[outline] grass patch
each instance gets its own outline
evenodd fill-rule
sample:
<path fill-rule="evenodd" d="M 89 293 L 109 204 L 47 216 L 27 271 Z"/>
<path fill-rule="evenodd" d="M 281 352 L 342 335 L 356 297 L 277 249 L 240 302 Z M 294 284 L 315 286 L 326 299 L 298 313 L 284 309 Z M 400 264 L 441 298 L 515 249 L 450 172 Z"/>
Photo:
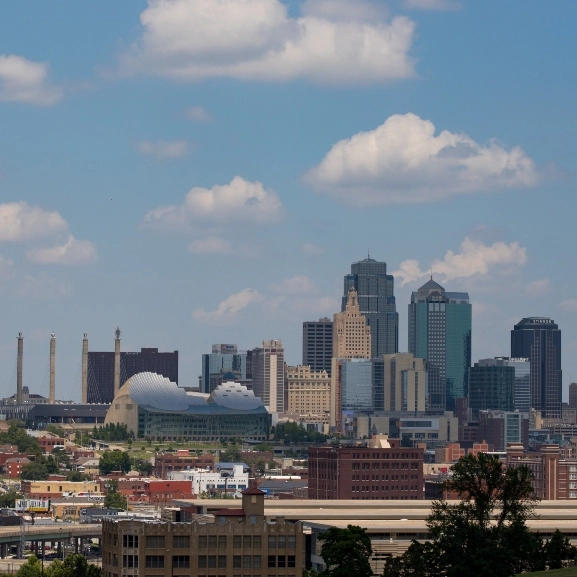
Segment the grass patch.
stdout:
<path fill-rule="evenodd" d="M 577 567 L 567 567 L 569 568 L 551 570 L 528 573 L 517 574 L 520 576 L 549 577 L 577 577 Z"/>

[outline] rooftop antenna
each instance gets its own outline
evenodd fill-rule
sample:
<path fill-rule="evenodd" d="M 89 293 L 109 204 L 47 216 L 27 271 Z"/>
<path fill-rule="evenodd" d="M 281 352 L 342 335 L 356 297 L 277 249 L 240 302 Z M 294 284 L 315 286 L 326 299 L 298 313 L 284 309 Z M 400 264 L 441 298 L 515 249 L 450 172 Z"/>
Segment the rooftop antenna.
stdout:
<path fill-rule="evenodd" d="M 368 247 L 367 252 L 367 258 L 370 259 L 370 250 Z"/>

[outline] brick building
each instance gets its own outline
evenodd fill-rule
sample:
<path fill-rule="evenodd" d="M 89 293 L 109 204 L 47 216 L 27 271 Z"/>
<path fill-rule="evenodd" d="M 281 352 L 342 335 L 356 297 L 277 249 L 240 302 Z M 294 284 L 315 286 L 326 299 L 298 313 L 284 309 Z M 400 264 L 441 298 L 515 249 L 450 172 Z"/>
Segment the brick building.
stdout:
<path fill-rule="evenodd" d="M 337 447 L 310 447 L 309 452 L 309 464 L 308 493 L 309 499 L 378 499 L 412 500 L 423 498 L 423 461 L 424 449 L 400 447 L 399 439 L 387 439 L 382 436 L 376 436 L 364 447 L 341 448 Z"/>
<path fill-rule="evenodd" d="M 54 449 L 56 447 L 64 448 L 66 440 L 67 439 L 46 435 L 44 436 L 39 436 L 37 439 L 39 445 L 45 453 L 51 453 Z"/>
<path fill-rule="evenodd" d="M 261 577 L 301 577 L 303 567 L 303 532 L 301 523 L 288 523 L 278 516 L 273 524 L 264 517 L 264 493 L 257 489 L 248 489 L 242 495 L 242 509 L 223 509 L 215 513 L 214 522 L 207 522 L 207 517 L 187 523 L 155 522 L 128 520 L 104 520 L 102 526 L 102 561 L 103 577 L 117 577 L 121 575 L 171 577 L 191 576 L 200 577 L 214 576 L 231 577 L 242 576 Z"/>
<path fill-rule="evenodd" d="M 20 477 L 22 471 L 22 467 L 32 462 L 28 458 L 24 457 L 14 457 L 6 460 L 4 464 L 3 468 L 6 474 L 9 478 L 16 479 Z"/>
<path fill-rule="evenodd" d="M 152 505 L 169 505 L 173 499 L 189 499 L 196 498 L 192 488 L 193 484 L 190 480 L 186 481 L 152 480 L 145 480 L 145 491 L 148 501 Z"/>
<path fill-rule="evenodd" d="M 214 468 L 214 456 L 208 453 L 199 455 L 191 455 L 188 450 L 179 450 L 174 453 L 157 453 L 155 457 L 154 474 L 158 479 L 166 479 L 169 472 L 174 471 L 180 471 L 190 469 L 208 469 L 212 471 Z"/>

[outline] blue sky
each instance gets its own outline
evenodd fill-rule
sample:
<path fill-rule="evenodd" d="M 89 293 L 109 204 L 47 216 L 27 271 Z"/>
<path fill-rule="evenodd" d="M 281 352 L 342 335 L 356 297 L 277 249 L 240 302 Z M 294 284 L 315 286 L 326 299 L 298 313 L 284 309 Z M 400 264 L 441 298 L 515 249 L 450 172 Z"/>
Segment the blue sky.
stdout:
<path fill-rule="evenodd" d="M 15 389 L 16 335 L 25 335 L 24 381 L 34 392 L 47 393 L 49 334 L 57 333 L 57 397 L 79 399 L 81 336 L 87 331 L 91 350 L 112 350 L 114 327 L 123 329 L 123 351 L 148 346 L 180 351 L 180 385 L 196 385 L 201 355 L 217 342 L 234 342 L 245 350 L 272 338 L 282 338 L 290 364 L 300 363 L 302 321 L 336 313 L 349 264 L 367 256 L 386 261 L 395 278 L 401 350 L 407 350 L 407 302 L 432 266 L 436 279 L 449 290 L 469 292 L 473 306 L 473 359 L 509 354 L 510 328 L 524 316 L 551 316 L 563 331 L 564 396 L 570 379 L 577 380 L 577 273 L 574 266 L 576 41 L 573 26 L 577 12 L 575 2 L 410 0 L 368 2 L 363 0 L 177 0 L 59 2 L 32 1 L 5 3 L 0 20 L 0 384 L 3 397 Z"/>

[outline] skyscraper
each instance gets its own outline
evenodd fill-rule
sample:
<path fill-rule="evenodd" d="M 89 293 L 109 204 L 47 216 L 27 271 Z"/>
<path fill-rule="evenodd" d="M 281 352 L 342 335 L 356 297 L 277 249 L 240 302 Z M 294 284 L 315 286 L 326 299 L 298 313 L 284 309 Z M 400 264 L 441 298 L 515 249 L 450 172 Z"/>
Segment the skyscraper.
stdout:
<path fill-rule="evenodd" d="M 455 399 L 466 396 L 468 391 L 468 379 L 471 362 L 471 339 L 472 311 L 468 293 L 456 292 L 448 292 L 432 278 L 411 295 L 411 302 L 408 306 L 408 349 L 415 357 L 427 360 L 429 399 L 428 411 L 455 410 Z"/>
<path fill-rule="evenodd" d="M 577 384 L 576 382 L 572 382 L 569 386 L 569 407 L 575 409 L 577 409 Z"/>
<path fill-rule="evenodd" d="M 497 410 L 510 412 L 514 410 L 515 375 L 515 368 L 507 365 L 502 362 L 495 362 L 497 359 L 483 359 L 470 368 L 468 399 L 468 405 L 471 410 L 473 422 L 478 420 L 480 410 Z"/>
<path fill-rule="evenodd" d="M 334 314 L 333 329 L 333 358 L 341 359 L 346 358 L 360 358 L 367 359 L 371 358 L 371 348 L 372 334 L 365 315 L 360 312 L 359 302 L 356 290 L 351 287 L 348 292 L 347 300 L 343 312 Z"/>
<path fill-rule="evenodd" d="M 530 409 L 530 363 L 528 358 L 494 357 L 496 358 L 483 359 L 479 360 L 479 366 L 504 366 L 513 367 L 515 370 L 514 395 L 514 401 L 513 406 L 515 411 L 528 413 Z M 489 409 L 495 407 L 483 407 Z M 505 410 L 512 410 L 510 409 L 502 409 Z"/>
<path fill-rule="evenodd" d="M 247 378 L 246 367 L 246 352 L 239 353 L 236 344 L 212 344 L 212 353 L 202 355 L 201 393 L 211 393 L 213 388 L 210 384 L 211 380 L 211 376 L 216 377 L 224 371 L 229 371 L 235 374 L 239 374 L 237 378 L 243 380 Z"/>
<path fill-rule="evenodd" d="M 333 353 L 333 323 L 329 318 L 325 317 L 315 321 L 307 321 L 303 322 L 303 339 L 302 344 L 303 348 L 302 361 L 302 366 L 310 366 L 312 371 L 326 371 L 330 377 L 331 371 L 331 361 Z"/>
<path fill-rule="evenodd" d="M 543 417 L 556 419 L 561 417 L 562 387 L 561 352 L 561 332 L 555 322 L 549 318 L 537 317 L 523 318 L 511 332 L 511 357 L 525 357 L 530 359 L 530 385 L 531 407 L 539 411 Z"/>
<path fill-rule="evenodd" d="M 285 411 L 285 385 L 286 367 L 284 359 L 284 349 L 281 340 L 271 340 L 269 341 L 263 341 L 262 347 L 255 348 L 252 352 L 252 367 L 253 389 L 255 396 L 260 397 L 269 412 L 274 413 L 276 412 L 281 413 Z"/>
<path fill-rule="evenodd" d="M 345 312 L 349 289 L 354 288 L 357 292 L 360 311 L 366 318 L 371 330 L 371 357 L 375 358 L 384 355 L 398 352 L 398 316 L 394 294 L 394 277 L 386 274 L 386 263 L 367 258 L 351 265 L 351 274 L 345 275 L 344 280 L 344 295 L 342 301 L 342 310 Z"/>

